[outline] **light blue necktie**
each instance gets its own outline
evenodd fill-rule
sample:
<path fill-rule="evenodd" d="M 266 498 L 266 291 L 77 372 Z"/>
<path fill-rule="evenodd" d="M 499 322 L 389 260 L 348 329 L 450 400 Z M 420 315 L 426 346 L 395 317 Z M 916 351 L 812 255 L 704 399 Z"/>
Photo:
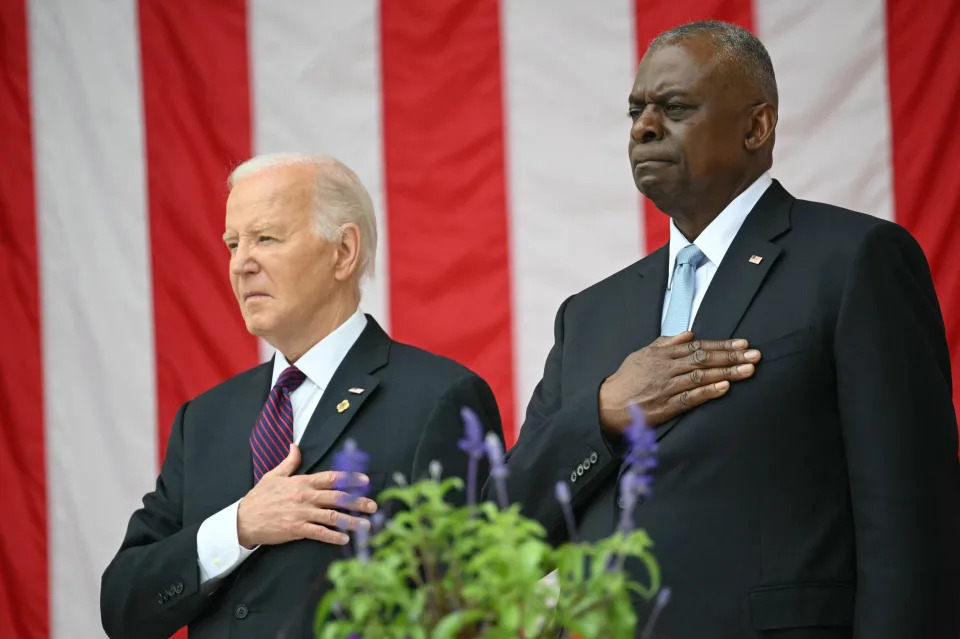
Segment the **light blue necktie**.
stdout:
<path fill-rule="evenodd" d="M 706 261 L 706 257 L 695 244 L 690 244 L 679 251 L 676 261 L 668 309 L 662 324 L 662 335 L 671 336 L 678 334 L 687 330 L 690 320 L 695 293 L 695 275 L 697 268 Z"/>

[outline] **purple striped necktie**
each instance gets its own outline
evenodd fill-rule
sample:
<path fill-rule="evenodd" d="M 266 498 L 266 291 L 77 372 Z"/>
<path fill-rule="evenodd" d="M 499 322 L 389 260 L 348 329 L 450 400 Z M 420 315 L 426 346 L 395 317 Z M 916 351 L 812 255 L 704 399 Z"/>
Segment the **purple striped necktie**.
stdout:
<path fill-rule="evenodd" d="M 263 475 L 278 465 L 289 453 L 290 447 L 293 442 L 293 415 L 290 394 L 300 386 L 307 376 L 301 371 L 291 364 L 280 376 L 270 392 L 250 437 L 250 442 L 252 451 L 254 484 L 260 481 Z"/>

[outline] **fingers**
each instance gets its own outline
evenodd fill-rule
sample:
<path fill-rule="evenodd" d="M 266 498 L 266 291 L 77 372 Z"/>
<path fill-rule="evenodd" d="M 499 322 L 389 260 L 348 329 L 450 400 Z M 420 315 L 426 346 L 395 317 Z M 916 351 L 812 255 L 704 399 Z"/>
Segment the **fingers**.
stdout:
<path fill-rule="evenodd" d="M 304 476 L 306 481 L 314 488 L 319 490 L 360 488 L 369 485 L 369 477 L 363 474 L 338 471 L 324 471 Z"/>
<path fill-rule="evenodd" d="M 346 545 L 349 541 L 349 536 L 341 532 L 331 530 L 323 526 L 308 522 L 304 522 L 301 526 L 300 531 L 301 538 L 313 540 L 334 545 Z"/>
<path fill-rule="evenodd" d="M 676 359 L 687 357 L 698 351 L 743 351 L 747 349 L 749 345 L 746 339 L 735 338 L 727 340 L 697 340 L 687 339 L 680 343 L 674 344 L 664 344 L 669 347 L 670 356 Z M 692 333 L 688 332 L 680 335 L 689 335 L 692 339 Z"/>
<path fill-rule="evenodd" d="M 312 523 L 331 528 L 336 528 L 342 530 L 356 530 L 360 529 L 369 530 L 370 526 L 370 522 L 365 518 L 361 517 L 355 517 L 335 510 L 320 508 L 312 508 L 304 519 L 308 523 Z"/>
<path fill-rule="evenodd" d="M 739 350 L 711 350 L 699 349 L 690 353 L 684 358 L 677 360 L 679 366 L 677 370 L 682 373 L 698 368 L 719 368 L 735 366 L 743 364 L 755 364 L 761 360 L 761 352 L 755 349 Z"/>
<path fill-rule="evenodd" d="M 373 500 L 363 497 L 357 497 L 346 492 L 329 490 L 319 490 L 311 500 L 311 503 L 316 506 L 326 508 L 335 508 L 355 511 L 373 515 L 377 510 L 377 505 Z"/>
<path fill-rule="evenodd" d="M 716 383 L 710 384 L 692 389 L 683 391 L 671 397 L 667 403 L 667 410 L 671 417 L 682 413 L 713 399 L 723 396 L 730 388 L 730 381 L 721 381 Z"/>
<path fill-rule="evenodd" d="M 670 382 L 670 392 L 677 393 L 724 381 L 739 381 L 751 377 L 755 371 L 755 366 L 749 362 L 744 364 L 734 365 L 717 368 L 695 368 L 687 373 L 676 376 Z"/>
<path fill-rule="evenodd" d="M 268 472 L 267 475 L 288 476 L 292 475 L 300 465 L 301 459 L 299 448 L 296 444 L 291 444 L 288 456 L 275 467 Z"/>

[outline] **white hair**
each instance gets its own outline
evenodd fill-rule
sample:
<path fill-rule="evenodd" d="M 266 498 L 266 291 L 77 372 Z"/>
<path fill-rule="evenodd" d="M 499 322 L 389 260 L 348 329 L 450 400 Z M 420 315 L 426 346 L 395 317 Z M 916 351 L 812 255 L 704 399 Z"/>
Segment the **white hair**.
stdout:
<path fill-rule="evenodd" d="M 230 190 L 239 181 L 272 168 L 296 165 L 307 165 L 315 168 L 316 212 L 314 230 L 318 235 L 330 241 L 339 241 L 342 226 L 347 223 L 356 223 L 360 233 L 359 271 L 361 276 L 372 277 L 374 272 L 377 242 L 377 228 L 373 203 L 369 194 L 356 174 L 339 160 L 324 154 L 276 153 L 256 156 L 247 160 L 235 168 L 227 179 Z"/>

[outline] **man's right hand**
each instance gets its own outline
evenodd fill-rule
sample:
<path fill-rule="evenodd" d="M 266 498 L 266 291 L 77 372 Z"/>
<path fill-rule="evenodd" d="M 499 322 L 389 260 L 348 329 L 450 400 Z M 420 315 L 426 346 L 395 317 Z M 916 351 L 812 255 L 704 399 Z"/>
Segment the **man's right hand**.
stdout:
<path fill-rule="evenodd" d="M 606 431 L 616 435 L 622 434 L 630 422 L 629 406 L 636 403 L 642 408 L 648 425 L 657 426 L 699 405 L 725 394 L 729 389 L 730 383 L 751 377 L 761 356 L 758 350 L 748 350 L 747 340 L 739 339 L 718 341 L 694 340 L 692 332 L 686 331 L 675 336 L 659 338 L 647 346 L 629 355 L 617 371 L 601 385 L 598 402 L 601 425 Z"/>
<path fill-rule="evenodd" d="M 365 475 L 328 471 L 307 475 L 292 476 L 301 463 L 299 447 L 292 444 L 289 455 L 272 470 L 265 474 L 240 502 L 237 517 L 238 540 L 242 546 L 248 549 L 264 544 L 279 544 L 300 539 L 309 539 L 343 546 L 349 542 L 349 535 L 331 529 L 353 530 L 370 527 L 366 519 L 345 514 L 342 509 L 371 514 L 378 510 L 375 502 L 366 498 L 355 498 L 347 493 L 335 489 L 335 485 L 362 485 L 370 482 Z"/>

